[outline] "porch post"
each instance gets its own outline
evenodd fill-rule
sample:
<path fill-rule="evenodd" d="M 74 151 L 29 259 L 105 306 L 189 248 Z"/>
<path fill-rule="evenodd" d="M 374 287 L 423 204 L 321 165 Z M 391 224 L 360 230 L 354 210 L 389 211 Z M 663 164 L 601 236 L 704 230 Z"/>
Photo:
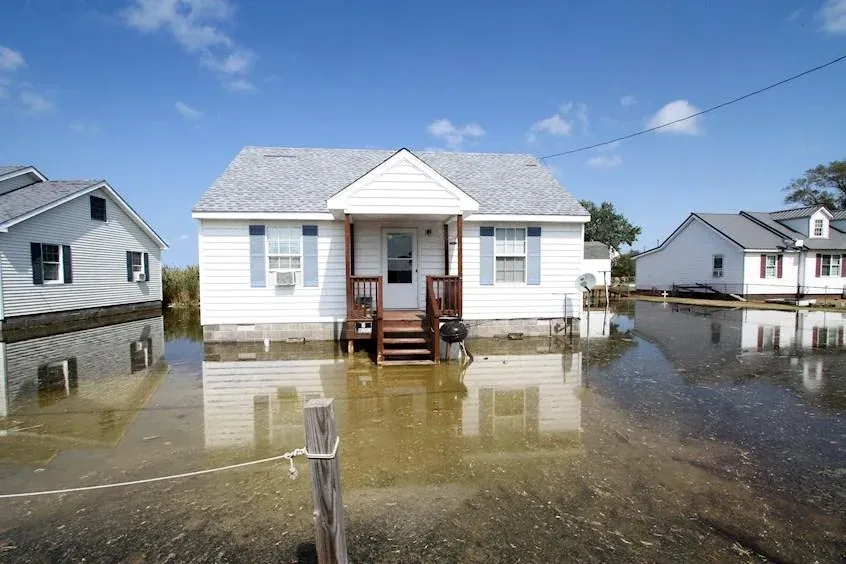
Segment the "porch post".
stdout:
<path fill-rule="evenodd" d="M 463 279 L 463 216 L 458 214 L 456 223 L 457 227 L 457 256 L 458 268 L 457 274 L 460 279 Z"/>
<path fill-rule="evenodd" d="M 456 224 L 457 228 L 457 273 L 458 277 L 457 308 L 458 317 L 463 318 L 463 215 L 458 215 Z"/>
<path fill-rule="evenodd" d="M 443 226 L 443 234 L 444 256 L 444 275 L 448 276 L 450 272 L 449 242 L 449 225 L 445 223 Z"/>
<path fill-rule="evenodd" d="M 344 218 L 345 224 L 345 268 L 346 290 L 346 321 L 348 352 L 350 353 L 354 352 L 353 336 L 351 332 L 352 324 L 350 321 L 350 312 L 352 311 L 353 297 L 353 288 L 351 279 L 352 271 L 352 233 L 351 218 L 350 214 L 345 214 Z"/>

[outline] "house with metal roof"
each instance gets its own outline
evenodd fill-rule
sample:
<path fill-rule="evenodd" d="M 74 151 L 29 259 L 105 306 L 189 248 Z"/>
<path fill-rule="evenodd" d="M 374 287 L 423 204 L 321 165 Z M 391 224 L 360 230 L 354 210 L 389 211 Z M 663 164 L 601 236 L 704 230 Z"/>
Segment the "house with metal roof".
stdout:
<path fill-rule="evenodd" d="M 843 258 L 846 253 L 846 214 L 842 211 L 832 212 L 821 205 L 770 212 L 740 212 L 736 214 L 693 213 L 659 246 L 636 256 L 636 288 L 641 291 L 659 292 L 676 290 L 725 293 L 739 296 L 800 298 L 804 297 L 842 295 L 846 286 Z"/>
<path fill-rule="evenodd" d="M 64 321 L 100 318 L 131 311 L 160 310 L 162 297 L 160 257 L 167 244 L 105 180 L 50 180 L 34 166 L 0 166 L 0 322 L 4 341 L 41 326 L 61 327 Z"/>
<path fill-rule="evenodd" d="M 201 319 L 207 341 L 301 339 L 345 340 L 352 349 L 356 341 L 374 342 L 377 361 L 438 362 L 441 354 L 440 327 L 447 320 L 464 320 L 475 336 L 512 333 L 549 335 L 580 315 L 580 299 L 574 282 L 582 270 L 584 224 L 590 215 L 538 160 L 530 155 L 413 151 L 247 147 L 239 153 L 192 209 L 199 224 Z"/>

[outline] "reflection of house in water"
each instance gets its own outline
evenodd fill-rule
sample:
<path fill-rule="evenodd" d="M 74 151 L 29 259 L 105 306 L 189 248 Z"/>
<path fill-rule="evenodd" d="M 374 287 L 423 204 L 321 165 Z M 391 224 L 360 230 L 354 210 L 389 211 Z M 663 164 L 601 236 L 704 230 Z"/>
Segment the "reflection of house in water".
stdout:
<path fill-rule="evenodd" d="M 675 367 L 695 374 L 714 369 L 723 375 L 748 372 L 759 363 L 772 370 L 781 362 L 787 362 L 791 372 L 801 374 L 802 386 L 808 392 L 819 391 L 823 386 L 825 365 L 834 363 L 834 359 L 818 353 L 843 349 L 846 314 L 833 311 L 787 311 L 744 309 L 723 309 L 649 302 L 637 302 L 635 312 L 635 331 L 658 346 Z"/>
<path fill-rule="evenodd" d="M 38 437 L 82 442 L 88 444 L 112 443 L 119 439 L 135 412 L 144 405 L 157 386 L 163 371 L 164 337 L 162 316 L 11 343 L 0 343 L 0 415 L 14 421 L 16 428 L 31 427 Z"/>
<path fill-rule="evenodd" d="M 479 356 L 466 370 L 456 362 L 430 366 L 377 369 L 371 366 L 350 366 L 340 359 L 302 360 L 207 361 L 203 363 L 203 386 L 206 448 L 254 446 L 258 448 L 271 445 L 286 449 L 300 444 L 303 439 L 302 409 L 308 399 L 327 396 L 335 398 L 339 430 L 349 448 L 380 443 L 388 450 L 423 449 L 431 442 L 442 450 L 448 442 L 465 441 L 457 448 L 469 448 L 481 438 L 483 448 L 543 444 L 563 434 L 570 436 L 580 430 L 581 411 L 578 391 L 581 385 L 580 353 Z"/>
<path fill-rule="evenodd" d="M 607 338 L 612 333 L 612 326 L 615 322 L 616 318 L 616 314 L 609 309 L 603 308 L 582 311 L 584 315 L 579 319 L 580 331 L 580 337 L 601 338 Z"/>

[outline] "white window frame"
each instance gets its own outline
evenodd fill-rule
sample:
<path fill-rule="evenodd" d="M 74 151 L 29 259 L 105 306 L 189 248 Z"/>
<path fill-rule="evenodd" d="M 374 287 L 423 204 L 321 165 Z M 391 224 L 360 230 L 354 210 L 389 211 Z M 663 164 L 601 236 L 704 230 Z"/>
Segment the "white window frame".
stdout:
<path fill-rule="evenodd" d="M 504 227 L 494 227 L 494 275 L 493 277 L 495 285 L 527 285 L 528 263 L 527 249 L 528 237 L 528 227 L 517 227 L 508 226 Z M 498 279 L 498 271 L 497 264 L 499 258 L 523 258 L 523 276 L 521 281 L 506 281 Z M 498 241 L 497 234 L 501 232 L 506 232 L 515 231 L 515 241 L 519 241 L 516 237 L 517 232 L 522 232 L 523 249 L 522 254 L 516 251 L 508 253 L 499 253 L 497 242 Z M 506 237 L 505 241 L 509 241 Z"/>
<path fill-rule="evenodd" d="M 825 220 L 818 218 L 813 220 L 813 225 L 812 236 L 816 238 L 825 238 Z"/>
<path fill-rule="evenodd" d="M 64 284 L 64 271 L 63 258 L 62 245 L 50 243 L 40 243 L 41 247 L 41 259 L 42 281 L 45 284 Z M 48 263 L 53 264 L 58 264 L 58 278 L 55 280 L 47 280 L 46 273 L 44 266 L 47 261 L 45 261 L 45 246 L 55 246 L 58 250 L 58 263 L 51 261 Z"/>
<path fill-rule="evenodd" d="M 722 278 L 724 270 L 724 254 L 714 254 L 712 257 L 712 278 Z M 719 269 L 716 265 L 716 262 L 719 257 L 720 265 Z"/>
<path fill-rule="evenodd" d="M 767 254 L 765 261 L 765 274 L 764 278 L 767 279 L 773 278 L 774 279 L 778 277 L 778 254 Z M 772 259 L 772 266 L 770 263 L 770 259 Z M 772 273 L 769 272 L 772 267 Z"/>
<path fill-rule="evenodd" d="M 842 270 L 842 255 L 830 254 L 821 254 L 820 276 L 825 277 L 840 278 Z M 826 267 L 826 260 L 828 257 L 829 263 Z M 824 272 L 827 267 L 828 269 L 828 273 Z M 836 270 L 836 273 L 832 272 Z"/>
<path fill-rule="evenodd" d="M 295 272 L 296 287 L 300 287 L 302 283 L 303 263 L 303 246 L 302 225 L 296 225 L 291 226 L 285 225 L 273 226 L 269 225 L 266 228 L 265 238 L 267 267 L 268 273 L 285 272 Z M 286 231 L 291 238 L 285 239 L 278 238 L 279 242 L 284 241 L 289 243 L 297 241 L 299 248 L 299 253 L 271 253 L 271 246 L 273 235 Z M 273 258 L 283 258 L 292 259 L 296 258 L 299 264 L 299 267 L 279 268 L 271 267 L 271 262 Z M 274 285 L 273 276 L 268 284 Z"/>
<path fill-rule="evenodd" d="M 132 270 L 133 274 L 139 272 L 144 273 L 148 279 L 148 273 L 144 267 L 143 252 L 135 251 L 129 251 L 131 256 L 132 266 Z M 136 255 L 138 255 L 140 264 L 136 265 L 134 260 Z M 139 268 L 135 267 L 138 266 Z"/>

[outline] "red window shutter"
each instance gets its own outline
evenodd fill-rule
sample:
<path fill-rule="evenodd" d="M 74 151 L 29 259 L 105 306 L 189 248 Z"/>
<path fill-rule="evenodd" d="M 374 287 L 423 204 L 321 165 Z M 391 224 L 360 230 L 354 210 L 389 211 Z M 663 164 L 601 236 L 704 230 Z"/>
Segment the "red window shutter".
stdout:
<path fill-rule="evenodd" d="M 821 275 L 821 269 L 822 255 L 818 253 L 817 252 L 816 256 L 815 277 L 819 278 Z"/>
<path fill-rule="evenodd" d="M 766 276 L 766 255 L 761 253 L 760 258 L 760 278 L 765 278 Z"/>
<path fill-rule="evenodd" d="M 777 258 L 777 278 L 782 278 L 783 276 L 783 255 L 778 255 Z"/>

